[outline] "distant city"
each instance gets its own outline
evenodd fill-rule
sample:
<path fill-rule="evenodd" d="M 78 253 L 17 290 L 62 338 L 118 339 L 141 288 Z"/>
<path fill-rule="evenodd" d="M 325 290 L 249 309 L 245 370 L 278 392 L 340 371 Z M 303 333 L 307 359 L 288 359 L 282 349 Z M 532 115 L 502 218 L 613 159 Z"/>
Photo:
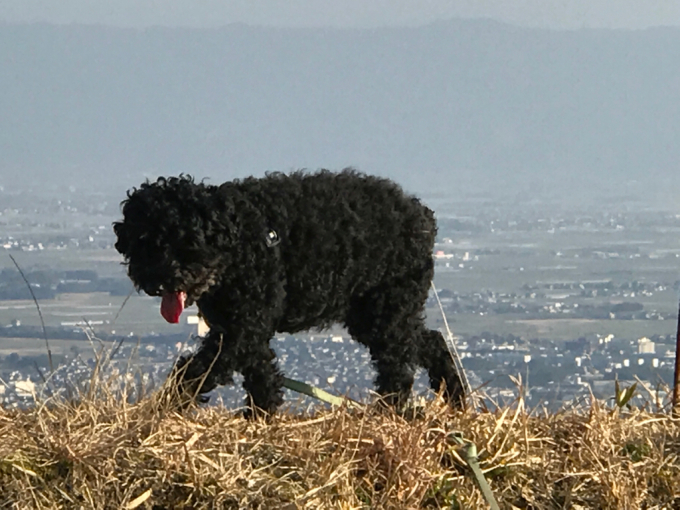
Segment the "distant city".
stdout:
<path fill-rule="evenodd" d="M 635 402 L 663 406 L 672 376 L 680 265 L 680 215 L 634 201 L 594 204 L 577 212 L 561 204 L 522 197 L 504 200 L 482 196 L 471 199 L 433 195 L 422 199 L 438 212 L 439 236 L 434 252 L 437 294 L 428 299 L 428 322 L 446 332 L 437 297 L 442 306 L 471 386 L 491 405 L 512 402 L 521 391 L 528 404 L 556 410 L 594 395 L 605 400 L 614 396 L 616 379 L 626 386 L 637 381 L 641 390 Z M 158 299 L 135 294 L 113 245 L 111 222 L 118 218 L 120 197 L 74 189 L 67 192 L 34 194 L 31 201 L 20 191 L 0 192 L 0 404 L 10 407 L 31 405 L 36 397 L 75 391 L 88 381 L 98 358 L 106 360 L 107 376 L 129 387 L 129 398 L 149 393 L 162 382 L 177 356 L 192 345 L 197 332 L 194 308 L 186 311 L 182 326 L 165 325 L 158 313 Z M 340 329 L 293 336 L 282 334 L 271 340 L 286 375 L 352 398 L 368 399 L 374 375 L 368 351 Z M 244 396 L 239 385 L 215 391 L 211 401 L 238 408 Z M 426 378 L 419 373 L 414 392 L 422 396 L 428 392 Z M 287 399 L 295 406 L 311 406 L 310 401 L 289 393 Z M 45 325 L 44 330 L 24 277 L 40 305 Z M 51 374 L 44 336 L 50 344 L 55 371 Z M 13 255 L 24 275 L 17 270 L 9 255 Z"/>

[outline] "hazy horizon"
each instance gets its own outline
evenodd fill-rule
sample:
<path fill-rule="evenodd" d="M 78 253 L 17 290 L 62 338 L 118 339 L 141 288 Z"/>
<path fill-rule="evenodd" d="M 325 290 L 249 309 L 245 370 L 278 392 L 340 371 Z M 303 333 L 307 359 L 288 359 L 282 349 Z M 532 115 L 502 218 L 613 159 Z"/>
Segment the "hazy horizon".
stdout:
<path fill-rule="evenodd" d="M 614 28 L 637 29 L 655 26 L 680 26 L 680 5 L 661 0 L 572 0 L 568 2 L 546 2 L 542 0 L 524 0 L 513 2 L 498 0 L 466 0 L 453 3 L 446 0 L 430 0 L 426 2 L 409 0 L 348 0 L 340 4 L 327 0 L 295 0 L 288 2 L 276 2 L 272 0 L 245 0 L 225 2 L 217 0 L 207 0 L 199 3 L 189 0 L 167 0 L 161 3 L 150 0 L 126 0 L 91 2 L 84 0 L 63 0 L 57 3 L 47 0 L 25 0 L 1 6 L 0 21 L 12 22 L 91 23 L 123 27 L 165 26 L 174 27 L 213 27 L 239 23 L 260 26 L 301 27 L 336 27 L 369 28 L 392 26 L 419 26 L 438 21 L 449 21 L 453 19 L 489 19 L 509 23 L 521 27 L 540 27 L 556 29 L 595 28 Z"/>
<path fill-rule="evenodd" d="M 218 181 L 264 172 L 354 166 L 363 171 L 393 178 L 410 190 L 447 193 L 480 190 L 547 196 L 598 196 L 636 192 L 654 201 L 680 192 L 678 135 L 680 131 L 680 28 L 654 28 L 641 31 L 557 31 L 522 28 L 495 21 L 456 20 L 406 28 L 361 29 L 230 27 L 199 29 L 157 27 L 138 30 L 98 26 L 34 24 L 0 24 L 0 151 L 0 186 L 14 183 L 132 187 L 145 178 L 184 172 Z"/>

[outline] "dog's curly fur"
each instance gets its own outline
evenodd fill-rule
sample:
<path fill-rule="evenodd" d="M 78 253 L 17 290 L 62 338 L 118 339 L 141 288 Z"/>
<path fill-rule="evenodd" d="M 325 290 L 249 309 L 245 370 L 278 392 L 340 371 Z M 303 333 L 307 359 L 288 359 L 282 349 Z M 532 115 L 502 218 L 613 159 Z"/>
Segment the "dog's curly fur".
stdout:
<path fill-rule="evenodd" d="M 432 212 L 393 182 L 347 169 L 337 173 L 324 170 L 316 173 L 269 174 L 263 178 L 247 178 L 216 186 L 194 181 L 190 176 L 162 178 L 131 190 L 122 205 L 123 220 L 114 224 L 117 250 L 125 257 L 130 277 L 138 289 L 155 296 L 167 291 L 186 291 L 188 304 L 195 302 L 211 328 L 196 353 L 179 361 L 175 370 L 184 386 L 197 394 L 231 382 L 234 370 L 245 376 L 243 384 L 254 407 L 271 414 L 282 402 L 283 378 L 269 343 L 275 332 L 291 333 L 343 323 L 353 339 L 368 347 L 377 370 L 376 387 L 394 405 L 403 404 L 411 390 L 417 365 L 425 368 L 435 391 L 445 382 L 445 395 L 454 406 L 463 406 L 463 387 L 441 333 L 426 328 L 423 313 L 434 269 L 432 252 L 437 228 Z M 267 242 L 272 233 L 277 234 L 279 243 Z"/>

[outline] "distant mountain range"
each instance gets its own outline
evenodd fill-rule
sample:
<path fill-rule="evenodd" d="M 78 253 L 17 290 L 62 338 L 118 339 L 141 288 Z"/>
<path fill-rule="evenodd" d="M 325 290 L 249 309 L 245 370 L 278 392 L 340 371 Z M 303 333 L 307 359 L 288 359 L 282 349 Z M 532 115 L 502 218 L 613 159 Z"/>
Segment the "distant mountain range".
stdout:
<path fill-rule="evenodd" d="M 392 28 L 365 30 L 256 28 L 236 24 L 219 29 L 149 29 L 142 31 L 94 26 L 0 25 L 0 185 L 13 182 L 137 184 L 142 176 L 186 172 L 219 180 L 267 171 L 354 165 L 365 171 L 389 175 L 413 189 L 444 191 L 462 185 L 564 186 L 564 193 L 578 193 L 586 179 L 597 178 L 598 186 L 635 180 L 652 187 L 676 183 L 680 156 L 680 29 L 551 31 L 519 28 L 490 21 L 460 20 L 414 28 Z"/>

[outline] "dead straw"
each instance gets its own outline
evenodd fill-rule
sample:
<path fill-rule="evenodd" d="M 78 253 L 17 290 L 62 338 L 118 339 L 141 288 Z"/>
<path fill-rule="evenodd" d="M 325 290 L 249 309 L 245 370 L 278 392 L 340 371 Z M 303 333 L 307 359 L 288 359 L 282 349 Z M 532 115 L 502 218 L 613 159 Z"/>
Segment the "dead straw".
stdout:
<path fill-rule="evenodd" d="M 680 336 L 680 305 L 679 303 L 676 337 L 676 345 L 673 387 L 672 402 L 672 415 L 677 418 L 680 413 Z"/>
<path fill-rule="evenodd" d="M 26 285 L 36 307 L 41 324 L 48 356 L 49 365 L 51 374 L 54 371 L 53 363 L 51 350 L 49 344 L 47 333 L 43 317 L 38 301 L 23 271 L 13 256 L 9 254 L 10 258 L 19 272 Z M 45 379 L 41 371 L 38 369 L 39 374 L 44 381 Z"/>
<path fill-rule="evenodd" d="M 0 508 L 206 508 L 339 509 L 484 508 L 489 506 L 468 470 L 476 471 L 473 452 L 458 448 L 458 436 L 477 446 L 478 470 L 486 478 L 500 508 L 559 509 L 677 508 L 680 504 L 680 421 L 667 415 L 608 407 L 599 401 L 557 414 L 529 412 L 521 405 L 492 412 L 454 412 L 440 399 L 430 400 L 412 420 L 370 404 L 359 410 L 341 406 L 302 415 L 284 411 L 268 420 L 247 420 L 223 407 L 193 408 L 180 415 L 158 404 L 157 394 L 130 399 L 136 388 L 125 372 L 114 376 L 110 367 L 101 367 L 82 389 L 79 398 L 50 397 L 27 410 L 0 410 Z M 102 363 L 113 363 L 110 356 L 98 356 Z"/>

